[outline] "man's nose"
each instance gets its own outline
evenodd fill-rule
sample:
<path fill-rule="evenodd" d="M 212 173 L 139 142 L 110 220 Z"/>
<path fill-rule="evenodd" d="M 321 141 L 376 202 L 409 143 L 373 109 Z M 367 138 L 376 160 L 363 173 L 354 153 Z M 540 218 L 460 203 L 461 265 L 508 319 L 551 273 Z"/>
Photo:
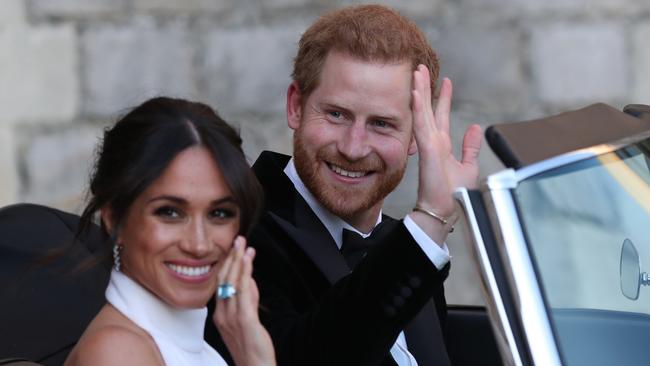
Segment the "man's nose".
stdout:
<path fill-rule="evenodd" d="M 339 151 L 343 156 L 352 161 L 360 160 L 369 154 L 371 150 L 369 142 L 369 136 L 364 122 L 356 121 L 353 124 L 349 125 L 342 137 L 338 142 L 337 147 Z"/>

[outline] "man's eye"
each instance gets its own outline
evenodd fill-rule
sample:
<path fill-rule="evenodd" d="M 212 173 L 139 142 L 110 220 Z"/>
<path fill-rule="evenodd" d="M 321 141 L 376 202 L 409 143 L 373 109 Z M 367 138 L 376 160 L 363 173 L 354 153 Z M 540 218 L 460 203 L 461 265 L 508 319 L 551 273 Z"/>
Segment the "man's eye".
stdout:
<path fill-rule="evenodd" d="M 167 218 L 178 218 L 182 215 L 181 214 L 178 210 L 172 207 L 168 206 L 164 206 L 157 209 L 155 212 L 156 215 L 159 216 Z"/>
<path fill-rule="evenodd" d="M 332 111 L 328 113 L 331 114 L 329 115 L 335 118 L 338 119 L 342 117 L 342 113 L 338 111 Z"/>
<path fill-rule="evenodd" d="M 388 127 L 389 125 L 386 121 L 380 120 L 375 120 L 372 122 L 373 126 L 374 126 L 382 128 Z"/>

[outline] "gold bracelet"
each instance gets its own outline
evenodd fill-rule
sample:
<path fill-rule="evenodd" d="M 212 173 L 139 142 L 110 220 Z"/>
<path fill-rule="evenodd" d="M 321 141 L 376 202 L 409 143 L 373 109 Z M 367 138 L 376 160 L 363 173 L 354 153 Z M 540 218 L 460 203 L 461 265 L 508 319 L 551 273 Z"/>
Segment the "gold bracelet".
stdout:
<path fill-rule="evenodd" d="M 413 209 L 413 211 L 417 211 L 428 215 L 436 219 L 442 223 L 443 225 L 447 225 L 448 223 L 448 219 L 441 216 L 432 211 L 423 208 L 418 205 L 416 205 Z"/>
<path fill-rule="evenodd" d="M 423 213 L 429 216 L 434 218 L 440 222 L 445 226 L 449 223 L 449 218 L 446 218 L 439 215 L 432 211 L 423 208 L 418 205 L 416 205 L 413 209 L 413 211 L 415 211 Z M 455 227 L 451 226 L 450 230 L 449 228 L 449 233 L 453 232 Z"/>

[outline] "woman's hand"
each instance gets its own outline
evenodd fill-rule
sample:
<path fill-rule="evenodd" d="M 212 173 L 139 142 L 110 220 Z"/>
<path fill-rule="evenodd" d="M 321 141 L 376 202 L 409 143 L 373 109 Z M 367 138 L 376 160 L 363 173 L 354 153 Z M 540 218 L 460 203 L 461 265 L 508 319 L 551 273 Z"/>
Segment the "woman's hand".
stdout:
<path fill-rule="evenodd" d="M 237 366 L 275 365 L 275 355 L 271 339 L 267 331 L 260 322 L 258 314 L 259 294 L 256 283 L 252 277 L 252 264 L 256 251 L 252 248 L 246 248 L 246 241 L 243 237 L 239 236 L 235 239 L 234 244 L 225 260 L 220 261 L 220 267 L 218 271 L 219 285 L 230 284 L 236 289 L 236 294 L 226 299 L 217 297 L 216 308 L 213 317 L 214 323 L 217 327 Z"/>

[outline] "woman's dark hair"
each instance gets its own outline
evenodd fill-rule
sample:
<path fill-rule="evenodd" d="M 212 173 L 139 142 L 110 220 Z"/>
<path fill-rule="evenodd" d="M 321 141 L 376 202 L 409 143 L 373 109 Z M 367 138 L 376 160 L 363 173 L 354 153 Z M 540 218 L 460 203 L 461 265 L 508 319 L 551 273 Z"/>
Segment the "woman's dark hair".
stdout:
<path fill-rule="evenodd" d="M 91 227 L 94 214 L 107 204 L 111 209 L 112 219 L 117 229 L 121 226 L 132 203 L 154 180 L 158 178 L 180 152 L 190 147 L 201 146 L 207 148 L 220 169 L 229 188 L 239 207 L 240 213 L 240 234 L 246 235 L 259 217 L 262 205 L 263 191 L 260 185 L 245 159 L 241 145 L 242 141 L 238 133 L 216 114 L 214 110 L 205 104 L 166 97 L 158 97 L 149 100 L 131 110 L 113 126 L 105 130 L 103 140 L 96 154 L 95 166 L 91 175 L 89 191 L 90 199 L 81 216 L 77 235 L 77 239 Z"/>

